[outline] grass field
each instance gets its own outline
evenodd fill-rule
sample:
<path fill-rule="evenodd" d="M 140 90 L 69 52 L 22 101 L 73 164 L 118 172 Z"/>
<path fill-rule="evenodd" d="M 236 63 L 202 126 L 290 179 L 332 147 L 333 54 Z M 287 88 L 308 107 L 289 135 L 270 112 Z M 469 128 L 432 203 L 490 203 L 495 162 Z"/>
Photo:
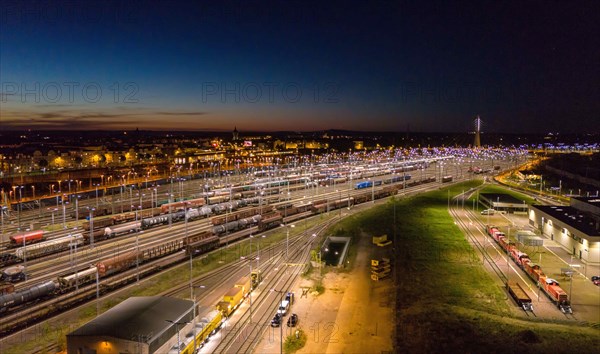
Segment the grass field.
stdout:
<path fill-rule="evenodd" d="M 376 235 L 387 234 L 391 239 L 395 229 L 396 260 L 394 265 L 397 283 L 396 302 L 396 353 L 514 353 L 518 352 L 533 353 L 593 353 L 600 347 L 600 331 L 597 324 L 584 325 L 566 321 L 549 323 L 524 320 L 514 316 L 507 305 L 505 293 L 482 267 L 478 257 L 466 240 L 447 212 L 449 190 L 443 189 L 412 198 L 392 201 L 339 223 L 331 232 L 349 235 Z M 475 186 L 476 181 L 450 187 L 450 197 Z M 488 187 L 487 192 L 499 192 Z"/>
<path fill-rule="evenodd" d="M 495 185 L 487 185 L 480 190 L 480 193 L 505 194 L 509 195 L 519 200 L 525 201 L 529 205 L 537 203 L 533 198 L 523 194 L 517 191 L 511 190 L 506 187 Z"/>

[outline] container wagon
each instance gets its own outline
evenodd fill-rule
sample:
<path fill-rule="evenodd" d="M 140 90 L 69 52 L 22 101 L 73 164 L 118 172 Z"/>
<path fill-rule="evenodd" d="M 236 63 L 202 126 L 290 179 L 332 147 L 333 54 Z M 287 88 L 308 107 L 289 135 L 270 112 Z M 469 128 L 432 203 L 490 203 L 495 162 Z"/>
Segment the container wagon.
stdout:
<path fill-rule="evenodd" d="M 44 230 L 35 230 L 37 231 L 32 231 L 20 233 L 10 236 L 10 247 L 18 247 L 20 246 L 38 242 L 45 240 Z"/>

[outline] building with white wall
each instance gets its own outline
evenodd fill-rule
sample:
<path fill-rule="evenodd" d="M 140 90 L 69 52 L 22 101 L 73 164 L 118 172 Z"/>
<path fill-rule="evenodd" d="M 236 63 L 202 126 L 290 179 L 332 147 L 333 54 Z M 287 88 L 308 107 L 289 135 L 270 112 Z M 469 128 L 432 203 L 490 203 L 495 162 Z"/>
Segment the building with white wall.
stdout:
<path fill-rule="evenodd" d="M 586 264 L 593 265 L 600 265 L 600 198 L 594 197 L 577 197 L 571 199 L 571 206 L 557 206 L 535 205 L 531 206 L 529 213 L 529 223 L 540 231 L 545 236 L 558 243 L 561 247 Z"/>

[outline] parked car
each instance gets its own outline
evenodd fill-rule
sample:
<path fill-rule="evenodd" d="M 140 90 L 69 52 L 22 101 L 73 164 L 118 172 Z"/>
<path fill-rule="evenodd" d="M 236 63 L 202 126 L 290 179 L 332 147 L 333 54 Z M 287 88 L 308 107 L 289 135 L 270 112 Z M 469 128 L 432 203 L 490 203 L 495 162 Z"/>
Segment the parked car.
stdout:
<path fill-rule="evenodd" d="M 592 275 L 591 280 L 595 285 L 600 286 L 600 276 L 593 276 Z"/>
<path fill-rule="evenodd" d="M 495 210 L 493 209 L 486 209 L 481 212 L 481 215 L 493 215 L 495 214 Z"/>
<path fill-rule="evenodd" d="M 278 327 L 281 325 L 282 315 L 278 313 L 277 312 L 271 321 L 271 327 Z"/>
<path fill-rule="evenodd" d="M 285 300 L 289 302 L 290 305 L 293 305 L 294 301 L 294 293 L 292 292 L 288 292 L 286 295 Z"/>
<path fill-rule="evenodd" d="M 287 324 L 288 327 L 294 327 L 296 326 L 298 322 L 298 318 L 297 314 L 293 313 L 288 319 Z"/>

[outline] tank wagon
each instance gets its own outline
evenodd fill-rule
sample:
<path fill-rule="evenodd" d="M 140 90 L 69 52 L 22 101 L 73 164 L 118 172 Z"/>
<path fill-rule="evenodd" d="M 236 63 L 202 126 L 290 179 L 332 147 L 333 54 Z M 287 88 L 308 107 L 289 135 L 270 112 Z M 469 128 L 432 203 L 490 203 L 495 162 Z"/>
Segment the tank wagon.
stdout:
<path fill-rule="evenodd" d="M 35 300 L 47 297 L 53 295 L 57 288 L 57 284 L 53 281 L 50 281 L 43 283 L 24 290 L 6 294 L 0 296 L 0 312 L 3 312 L 12 307 L 20 306 L 22 304 Z"/>

